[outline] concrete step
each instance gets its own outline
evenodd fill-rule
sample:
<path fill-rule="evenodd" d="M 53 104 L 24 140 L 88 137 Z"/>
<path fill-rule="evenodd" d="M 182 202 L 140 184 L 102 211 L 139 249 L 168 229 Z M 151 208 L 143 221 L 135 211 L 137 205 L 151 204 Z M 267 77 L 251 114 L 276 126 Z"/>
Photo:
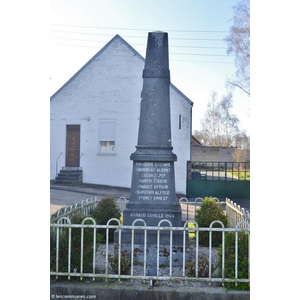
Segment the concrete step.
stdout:
<path fill-rule="evenodd" d="M 77 183 L 82 182 L 82 178 L 80 177 L 77 178 L 79 179 L 75 178 L 70 178 L 62 177 L 64 178 L 60 177 L 56 177 L 55 180 L 55 181 L 60 182 L 66 181 L 67 182 L 72 182 Z"/>
<path fill-rule="evenodd" d="M 61 179 L 73 179 L 82 178 L 82 173 L 75 174 L 59 173 L 56 178 Z"/>
<path fill-rule="evenodd" d="M 76 185 L 76 181 L 74 180 L 55 180 L 54 179 L 53 184 L 66 185 L 70 186 L 72 185 Z"/>
<path fill-rule="evenodd" d="M 81 168 L 77 170 L 77 168 L 63 167 L 63 168 L 56 177 L 54 183 L 54 184 L 67 185 L 75 185 L 79 183 L 82 183 L 82 170 Z"/>
<path fill-rule="evenodd" d="M 73 171 L 78 171 L 76 170 L 82 171 L 82 167 L 62 167 L 62 170 Z"/>
<path fill-rule="evenodd" d="M 82 174 L 82 170 L 77 170 L 79 171 L 75 170 L 61 170 L 60 173 L 63 174 L 76 174 L 79 173 L 77 174 Z"/>

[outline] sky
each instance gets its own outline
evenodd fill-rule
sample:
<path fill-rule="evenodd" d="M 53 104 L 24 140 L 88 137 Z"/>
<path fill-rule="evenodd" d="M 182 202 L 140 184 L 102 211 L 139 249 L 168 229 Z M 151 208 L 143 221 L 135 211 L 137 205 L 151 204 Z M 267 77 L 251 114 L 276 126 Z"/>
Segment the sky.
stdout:
<path fill-rule="evenodd" d="M 240 0 L 215 0 L 211 1 L 197 0 L 148 0 L 50 0 L 50 97 L 112 38 L 117 34 L 123 38 L 145 58 L 147 35 L 149 31 L 159 30 L 168 32 L 171 82 L 189 98 L 194 102 L 192 130 L 201 130 L 200 119 L 204 117 L 211 93 L 215 91 L 218 95 L 218 100 L 227 93 L 225 85 L 226 79 L 236 72 L 234 56 L 226 54 L 226 44 L 223 40 L 228 33 L 232 24 L 233 8 Z M 240 121 L 240 129 L 246 131 L 250 136 L 250 98 L 243 92 L 235 89 L 233 96 L 233 108 L 232 113 L 236 114 Z"/>

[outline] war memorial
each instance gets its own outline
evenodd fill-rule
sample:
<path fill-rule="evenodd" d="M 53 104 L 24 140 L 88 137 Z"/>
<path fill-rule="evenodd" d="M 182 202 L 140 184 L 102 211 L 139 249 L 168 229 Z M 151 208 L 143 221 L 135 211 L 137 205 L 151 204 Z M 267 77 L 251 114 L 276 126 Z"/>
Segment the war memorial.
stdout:
<path fill-rule="evenodd" d="M 143 89 L 141 95 L 141 107 L 139 129 L 136 150 L 130 157 L 133 162 L 132 180 L 131 189 L 130 200 L 123 213 L 123 225 L 131 225 L 137 219 L 141 219 L 145 221 L 148 226 L 158 226 L 159 222 L 164 219 L 169 220 L 173 227 L 182 227 L 182 216 L 180 204 L 176 199 L 175 189 L 174 168 L 174 163 L 178 159 L 172 151 L 170 112 L 170 90 L 169 92 L 170 76 L 168 50 L 168 34 L 163 32 L 149 32 L 148 37 L 145 66 L 143 72 Z M 173 249 L 177 253 L 180 248 L 182 251 L 183 241 L 183 231 L 173 231 Z M 151 257 L 151 250 L 157 243 L 157 231 L 147 231 L 148 256 Z M 143 249 L 144 239 L 144 231 L 136 229 L 134 238 L 135 248 Z M 160 233 L 160 245 L 169 249 L 170 241 L 170 232 L 165 230 Z M 125 248 L 129 246 L 131 242 L 131 230 L 122 230 L 122 244 Z M 118 230 L 115 233 L 115 244 L 118 240 Z M 163 222 L 161 226 L 170 226 L 168 222 Z M 140 226 L 145 225 L 140 221 L 135 224 Z"/>

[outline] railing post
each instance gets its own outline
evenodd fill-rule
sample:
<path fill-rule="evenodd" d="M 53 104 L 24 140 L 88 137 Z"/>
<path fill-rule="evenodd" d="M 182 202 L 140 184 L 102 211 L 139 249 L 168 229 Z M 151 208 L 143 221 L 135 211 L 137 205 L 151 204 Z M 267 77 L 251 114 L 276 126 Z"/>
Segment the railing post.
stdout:
<path fill-rule="evenodd" d="M 56 273 L 58 273 L 59 263 L 59 229 L 57 226 L 56 236 L 57 234 L 56 241 Z M 56 275 L 56 279 L 58 279 L 58 275 Z"/>
<path fill-rule="evenodd" d="M 56 160 L 56 178 L 58 174 L 57 170 L 58 168 L 58 161 L 60 157 L 63 153 L 62 151 Z"/>
<path fill-rule="evenodd" d="M 238 279 L 238 230 L 236 230 L 235 239 L 236 237 L 235 242 L 235 279 Z M 237 282 L 235 282 L 235 286 L 237 286 Z"/>

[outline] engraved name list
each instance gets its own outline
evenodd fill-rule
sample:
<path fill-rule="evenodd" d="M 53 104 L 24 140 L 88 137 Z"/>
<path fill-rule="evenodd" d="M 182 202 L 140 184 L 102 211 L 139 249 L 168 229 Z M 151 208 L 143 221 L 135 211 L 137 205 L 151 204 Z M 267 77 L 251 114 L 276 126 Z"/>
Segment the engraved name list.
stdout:
<path fill-rule="evenodd" d="M 169 187 L 169 180 L 170 176 L 169 175 L 171 171 L 171 163 L 167 162 L 136 162 L 135 166 L 135 170 L 138 177 L 138 185 L 136 191 L 139 200 L 143 200 L 150 201 L 152 200 L 157 201 L 167 201 L 170 194 Z"/>

